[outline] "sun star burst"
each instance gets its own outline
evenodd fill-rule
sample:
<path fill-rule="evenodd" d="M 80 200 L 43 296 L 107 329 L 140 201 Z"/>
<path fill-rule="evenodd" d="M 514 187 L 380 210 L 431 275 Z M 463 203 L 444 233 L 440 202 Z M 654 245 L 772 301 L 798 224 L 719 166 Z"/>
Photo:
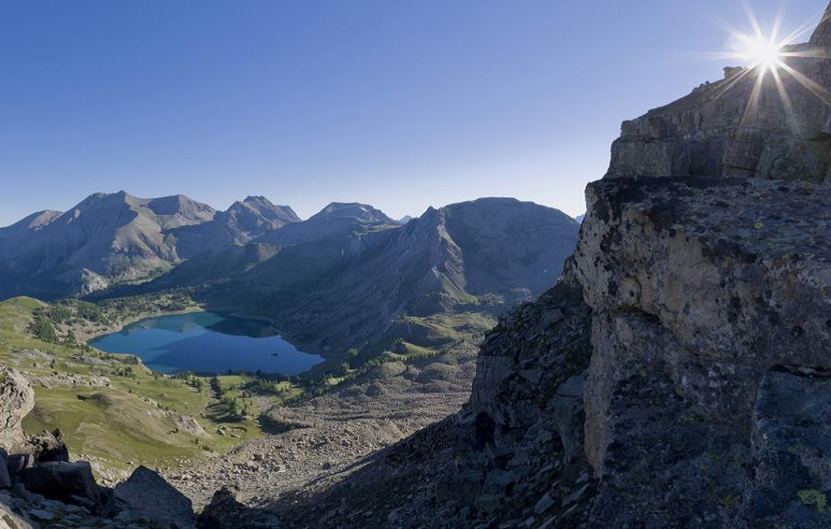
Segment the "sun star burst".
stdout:
<path fill-rule="evenodd" d="M 786 74 L 831 108 L 831 93 L 788 64 L 787 59 L 793 57 L 824 60 L 829 58 L 826 54 L 816 50 L 792 47 L 799 39 L 807 35 L 815 25 L 815 21 L 809 21 L 787 34 L 781 33 L 785 16 L 785 9 L 781 8 L 769 31 L 764 31 L 750 5 L 744 1 L 744 6 L 752 32 L 742 32 L 732 27 L 727 26 L 733 45 L 731 51 L 715 54 L 709 54 L 709 58 L 736 60 L 744 63 L 745 67 L 741 72 L 732 76 L 716 96 L 720 97 L 748 76 L 755 75 L 756 79 L 742 121 L 742 127 L 758 110 L 760 96 L 768 75 L 772 78 L 792 126 L 798 133 L 798 125 L 794 110 L 783 79 Z"/>

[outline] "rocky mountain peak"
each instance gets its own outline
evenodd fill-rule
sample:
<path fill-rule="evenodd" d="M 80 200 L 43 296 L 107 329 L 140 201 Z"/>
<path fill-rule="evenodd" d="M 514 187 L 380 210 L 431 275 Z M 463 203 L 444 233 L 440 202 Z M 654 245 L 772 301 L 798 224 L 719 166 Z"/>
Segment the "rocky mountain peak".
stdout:
<path fill-rule="evenodd" d="M 0 228 L 0 238 L 17 232 L 32 230 L 37 231 L 41 229 L 63 214 L 63 212 L 50 210 L 44 210 L 32 214 L 11 225 L 4 228 Z"/>
<path fill-rule="evenodd" d="M 240 202 L 236 202 L 229 208 L 229 212 L 240 212 L 244 210 L 253 212 L 267 219 L 279 221 L 279 223 L 272 226 L 268 229 L 276 229 L 290 222 L 298 222 L 301 220 L 290 206 L 282 205 L 276 205 L 263 196 L 249 196 Z"/>
<path fill-rule="evenodd" d="M 395 222 L 380 210 L 377 209 L 370 205 L 355 203 L 348 203 L 332 202 L 311 218 L 322 218 L 326 219 L 341 218 L 345 218 L 354 219 L 365 223 L 382 222 L 394 224 Z"/>

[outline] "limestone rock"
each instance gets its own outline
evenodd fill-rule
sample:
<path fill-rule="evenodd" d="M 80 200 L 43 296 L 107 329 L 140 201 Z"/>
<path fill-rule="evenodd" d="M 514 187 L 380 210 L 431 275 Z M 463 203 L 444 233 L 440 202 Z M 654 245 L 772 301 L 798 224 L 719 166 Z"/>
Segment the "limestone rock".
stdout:
<path fill-rule="evenodd" d="M 723 80 L 706 84 L 681 100 L 649 112 L 645 116 L 623 123 L 620 138 L 613 144 L 611 161 L 607 177 L 636 176 L 750 176 L 786 180 L 801 180 L 819 183 L 827 181 L 831 164 L 831 131 L 828 126 L 831 110 L 816 93 L 831 86 L 831 61 L 806 56 L 826 53 L 825 48 L 831 44 L 831 13 L 827 12 L 808 44 L 789 46 L 784 51 L 795 54 L 782 59 L 789 66 L 779 74 L 790 104 L 783 103 L 773 75 L 767 75 L 757 96 L 753 96 L 757 83 L 758 70 L 730 69 Z"/>
<path fill-rule="evenodd" d="M 831 5 L 826 10 L 819 25 L 812 35 L 809 43 L 816 46 L 826 47 L 831 46 Z"/>
<path fill-rule="evenodd" d="M 586 388 L 586 453 L 602 484 L 592 519 L 617 526 L 728 525 L 737 519 L 743 490 L 748 486 L 745 467 L 764 472 L 754 456 L 749 433 L 754 427 L 754 412 L 763 379 L 776 367 L 821 372 L 831 368 L 831 360 L 825 352 L 831 345 L 831 246 L 828 235 L 831 224 L 831 191 L 809 185 L 734 178 L 612 178 L 588 186 L 589 212 L 575 256 L 575 274 L 582 285 L 585 299 L 592 309 L 592 358 Z M 798 527 L 798 519 L 786 513 L 780 521 Z M 798 415 L 801 403 L 784 410 Z"/>
<path fill-rule="evenodd" d="M 29 383 L 20 373 L 13 369 L 5 366 L 0 366 L 0 448 L 4 448 L 10 451 L 22 443 L 25 439 L 21 424 L 22 420 L 34 408 L 34 392 Z"/>
<path fill-rule="evenodd" d="M 4 450 L 0 449 L 0 489 L 9 489 L 12 485 L 11 479 L 8 468 L 8 460 L 7 455 Z"/>
<path fill-rule="evenodd" d="M 551 402 L 557 427 L 564 450 L 564 462 L 568 463 L 582 451 L 583 445 L 585 415 L 583 398 L 585 381 L 585 376 L 581 374 L 571 377 L 559 387 Z"/>
<path fill-rule="evenodd" d="M 36 458 L 39 463 L 52 462 L 69 462 L 69 452 L 64 440 L 62 432 L 58 429 L 51 432 L 43 432 L 30 438 L 27 443 L 34 451 Z"/>
<path fill-rule="evenodd" d="M 812 528 L 828 527 L 831 522 L 831 512 L 827 509 L 831 482 L 831 432 L 828 427 L 831 417 L 831 379 L 807 374 L 776 371 L 767 374 L 763 380 L 754 412 L 754 425 L 752 440 L 755 465 L 754 481 L 746 503 L 742 506 L 741 527 L 789 527 Z"/>
<path fill-rule="evenodd" d="M 4 504 L 0 503 L 0 529 L 34 529 L 38 526 L 33 525 L 16 514 Z"/>

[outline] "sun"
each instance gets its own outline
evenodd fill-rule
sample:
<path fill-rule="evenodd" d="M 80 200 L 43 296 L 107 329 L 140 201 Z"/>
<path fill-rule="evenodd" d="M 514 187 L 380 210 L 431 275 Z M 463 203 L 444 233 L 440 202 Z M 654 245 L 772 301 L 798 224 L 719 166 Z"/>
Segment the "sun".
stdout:
<path fill-rule="evenodd" d="M 740 129 L 749 124 L 758 116 L 762 92 L 766 86 L 774 86 L 788 117 L 791 126 L 796 133 L 800 133 L 800 126 L 788 92 L 790 88 L 800 85 L 817 97 L 822 103 L 831 108 L 831 93 L 799 70 L 803 69 L 807 60 L 830 60 L 831 56 L 825 50 L 807 46 L 793 46 L 800 39 L 809 34 L 816 25 L 816 20 L 808 20 L 790 33 L 783 32 L 785 9 L 783 5 L 770 27 L 763 29 L 748 1 L 743 1 L 751 31 L 743 32 L 726 23 L 722 24 L 729 36 L 725 52 L 704 54 L 703 58 L 722 61 L 732 59 L 744 63 L 743 67 L 737 74 L 735 68 L 729 68 L 730 72 L 715 93 L 715 98 L 719 98 L 747 79 L 755 77 L 740 125 Z M 796 83 L 788 82 L 787 78 L 791 79 Z"/>
<path fill-rule="evenodd" d="M 746 39 L 741 54 L 743 59 L 748 61 L 753 65 L 760 67 L 766 70 L 772 70 L 780 65 L 783 54 L 784 43 L 778 43 L 771 39 L 767 39 L 761 36 L 754 36 L 756 37 Z"/>

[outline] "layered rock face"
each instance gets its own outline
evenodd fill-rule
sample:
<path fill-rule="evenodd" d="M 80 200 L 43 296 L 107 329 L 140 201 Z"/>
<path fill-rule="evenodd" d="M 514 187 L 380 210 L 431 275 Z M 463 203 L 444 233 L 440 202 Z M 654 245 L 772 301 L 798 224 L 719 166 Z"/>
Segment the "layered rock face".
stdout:
<path fill-rule="evenodd" d="M 805 490 L 826 490 L 822 446 L 789 455 L 790 465 L 779 461 L 765 467 L 766 483 L 755 483 L 753 476 L 761 472 L 754 432 L 762 427 L 770 392 L 780 391 L 781 371 L 804 377 L 802 384 L 823 386 L 822 378 L 831 365 L 831 247 L 829 238 L 831 194 L 823 188 L 746 179 L 688 177 L 604 180 L 588 186 L 589 213 L 575 257 L 575 272 L 593 312 L 592 331 L 593 354 L 586 389 L 586 455 L 602 485 L 596 516 L 622 523 L 684 523 L 691 526 L 742 521 L 752 527 L 779 518 L 789 509 L 808 514 L 798 494 Z M 774 499 L 755 489 L 786 478 L 794 481 L 792 491 L 778 486 Z M 802 406 L 816 406 L 808 399 L 792 407 L 795 414 Z M 807 422 L 791 431 L 796 436 L 811 424 Z M 828 421 L 821 413 L 812 420 Z M 795 474 L 804 474 L 797 486 Z"/>

